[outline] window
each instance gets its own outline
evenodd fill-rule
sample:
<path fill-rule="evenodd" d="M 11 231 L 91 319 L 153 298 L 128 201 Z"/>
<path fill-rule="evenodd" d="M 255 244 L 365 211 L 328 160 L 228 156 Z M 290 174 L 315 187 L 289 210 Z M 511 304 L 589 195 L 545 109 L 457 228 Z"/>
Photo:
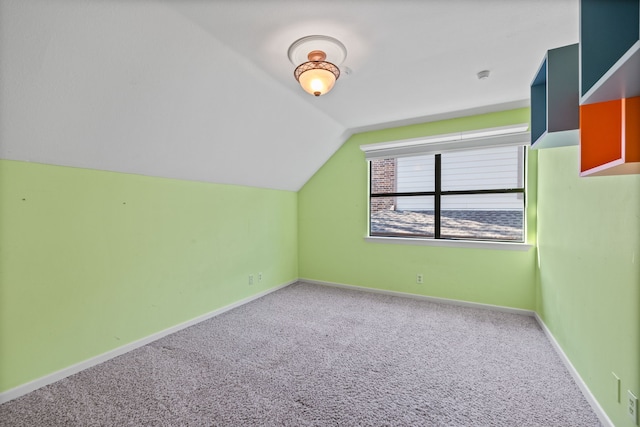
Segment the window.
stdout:
<path fill-rule="evenodd" d="M 525 241 L 525 163 L 526 153 L 525 144 L 529 141 L 527 132 L 515 132 L 509 127 L 474 132 L 471 137 L 465 138 L 465 134 L 457 134 L 455 139 L 449 135 L 415 141 L 371 145 L 361 147 L 366 154 L 369 164 L 369 235 L 373 237 L 400 237 L 451 240 L 472 240 L 521 243 Z"/>

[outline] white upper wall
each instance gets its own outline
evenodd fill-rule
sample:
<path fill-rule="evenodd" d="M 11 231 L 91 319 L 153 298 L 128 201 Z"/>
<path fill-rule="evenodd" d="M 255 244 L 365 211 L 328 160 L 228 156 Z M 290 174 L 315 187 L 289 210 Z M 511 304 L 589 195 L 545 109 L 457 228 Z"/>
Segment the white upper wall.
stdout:
<path fill-rule="evenodd" d="M 311 106 L 187 19 L 161 3 L 148 1 L 0 0 L 0 157 L 9 159 L 201 181 L 244 185 L 297 191 L 343 142 L 344 127 Z"/>
<path fill-rule="evenodd" d="M 0 158 L 201 181 L 244 185 L 296 191 L 315 173 L 353 132 L 526 106 L 529 98 L 529 83 L 547 49 L 577 42 L 578 0 L 342 1 L 320 0 L 0 0 Z M 342 75 L 331 93 L 315 99 L 296 84 L 286 50 L 299 37 L 320 33 L 341 39 L 348 51 Z M 479 82 L 475 74 L 484 68 L 492 71 L 490 79 Z"/>

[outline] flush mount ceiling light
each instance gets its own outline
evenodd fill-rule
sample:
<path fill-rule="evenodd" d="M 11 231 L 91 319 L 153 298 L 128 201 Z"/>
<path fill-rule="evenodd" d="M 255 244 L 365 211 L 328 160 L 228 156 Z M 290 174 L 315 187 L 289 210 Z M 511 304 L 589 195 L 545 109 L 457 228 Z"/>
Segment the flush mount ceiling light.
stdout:
<path fill-rule="evenodd" d="M 331 37 L 319 35 L 314 35 L 301 38 L 292 44 L 288 51 L 288 56 L 291 62 L 298 67 L 294 71 L 294 76 L 306 92 L 315 96 L 323 95 L 329 92 L 332 88 L 340 75 L 339 65 L 343 62 L 346 57 L 346 49 L 341 42 Z"/>

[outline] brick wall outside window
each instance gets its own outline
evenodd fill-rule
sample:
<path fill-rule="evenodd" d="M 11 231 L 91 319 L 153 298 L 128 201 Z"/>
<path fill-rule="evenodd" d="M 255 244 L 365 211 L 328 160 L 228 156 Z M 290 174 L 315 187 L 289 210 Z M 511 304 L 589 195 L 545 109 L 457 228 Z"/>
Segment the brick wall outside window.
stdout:
<path fill-rule="evenodd" d="M 396 191 L 396 161 L 395 157 L 390 159 L 372 160 L 372 174 L 371 178 L 372 192 L 377 193 L 391 193 Z M 384 210 L 393 210 L 395 207 L 395 198 L 391 197 L 386 197 L 382 198 L 371 198 L 371 211 L 372 213 Z"/>

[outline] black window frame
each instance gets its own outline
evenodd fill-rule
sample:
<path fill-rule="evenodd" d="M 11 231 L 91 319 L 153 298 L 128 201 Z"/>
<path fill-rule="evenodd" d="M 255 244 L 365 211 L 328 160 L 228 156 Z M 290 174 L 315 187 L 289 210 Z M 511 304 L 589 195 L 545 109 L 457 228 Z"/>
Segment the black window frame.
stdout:
<path fill-rule="evenodd" d="M 527 150 L 525 145 L 514 145 L 523 148 L 522 164 L 518 166 L 522 167 L 522 187 L 493 189 L 471 190 L 442 190 L 442 153 L 424 153 L 435 156 L 434 179 L 435 185 L 433 191 L 373 193 L 373 160 L 368 160 L 369 187 L 368 214 L 368 237 L 393 237 L 435 240 L 468 241 L 526 243 L 527 199 L 526 191 L 527 185 Z M 522 240 L 476 238 L 466 237 L 462 238 L 446 237 L 441 237 L 441 200 L 443 196 L 456 195 L 501 194 L 515 194 L 522 194 L 523 200 L 523 217 Z M 371 204 L 372 198 L 385 197 L 411 197 L 414 196 L 434 196 L 434 236 L 405 234 L 399 233 L 378 233 L 372 234 L 371 217 Z M 488 148 L 492 147 L 477 147 L 473 149 Z"/>

